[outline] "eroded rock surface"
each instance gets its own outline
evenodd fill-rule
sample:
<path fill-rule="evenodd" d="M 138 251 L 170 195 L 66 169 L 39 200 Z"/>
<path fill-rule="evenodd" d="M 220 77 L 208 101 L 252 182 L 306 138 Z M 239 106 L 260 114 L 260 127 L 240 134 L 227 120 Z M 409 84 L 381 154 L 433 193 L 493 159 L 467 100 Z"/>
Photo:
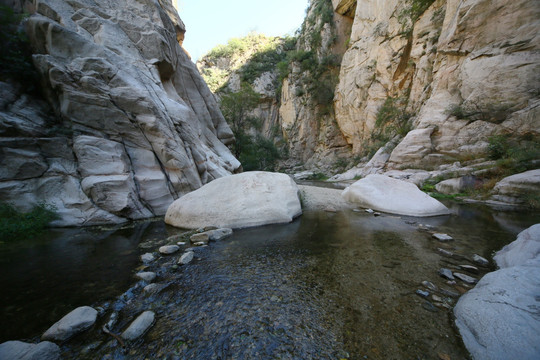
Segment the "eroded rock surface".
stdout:
<path fill-rule="evenodd" d="M 60 218 L 55 225 L 88 225 L 102 223 L 114 223 L 164 214 L 174 199 L 212 180 L 235 172 L 241 166 L 225 145 L 233 141 L 233 135 L 220 112 L 213 96 L 178 41 L 183 38 L 185 27 L 169 1 L 53 1 L 44 0 L 37 3 L 36 13 L 29 18 L 26 25 L 34 52 L 34 62 L 41 76 L 47 103 L 30 98 L 11 84 L 0 83 L 1 92 L 7 94 L 0 109 L 0 150 L 1 154 L 0 197 L 24 210 L 39 202 L 46 202 L 57 207 Z"/>

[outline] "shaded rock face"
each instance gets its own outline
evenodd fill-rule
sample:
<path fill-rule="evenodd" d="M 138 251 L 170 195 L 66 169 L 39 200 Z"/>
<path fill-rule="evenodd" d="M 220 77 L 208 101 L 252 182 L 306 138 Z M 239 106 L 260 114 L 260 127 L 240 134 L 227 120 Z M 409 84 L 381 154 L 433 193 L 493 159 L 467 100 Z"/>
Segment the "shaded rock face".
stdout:
<path fill-rule="evenodd" d="M 35 53 L 34 62 L 42 78 L 47 104 L 30 99 L 10 84 L 0 83 L 1 92 L 10 95 L 0 110 L 0 150 L 2 154 L 2 170 L 0 174 L 0 197 L 24 210 L 36 203 L 42 201 L 55 205 L 61 217 L 57 225 L 112 223 L 164 214 L 168 206 L 178 197 L 212 180 L 235 172 L 241 166 L 224 145 L 233 141 L 233 135 L 220 112 L 213 96 L 179 43 L 186 29 L 169 1 L 68 1 L 52 0 L 36 2 L 36 13 L 27 20 L 26 27 Z"/>

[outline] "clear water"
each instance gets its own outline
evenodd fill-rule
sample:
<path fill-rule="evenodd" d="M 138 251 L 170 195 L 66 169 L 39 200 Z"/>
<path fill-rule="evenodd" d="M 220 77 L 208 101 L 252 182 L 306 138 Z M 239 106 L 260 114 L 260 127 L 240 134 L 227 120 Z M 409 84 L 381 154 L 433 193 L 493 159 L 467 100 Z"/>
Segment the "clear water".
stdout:
<path fill-rule="evenodd" d="M 204 248 L 196 248 L 196 261 L 177 270 L 170 268 L 179 255 L 161 258 L 148 269 L 159 273 L 156 282 L 164 287 L 159 293 L 149 296 L 142 293 L 142 284 L 135 285 L 132 275 L 140 264 L 137 256 L 147 251 L 138 245 L 158 244 L 179 230 L 165 226 L 161 221 L 141 224 L 125 229 L 105 231 L 77 229 L 53 231 L 50 236 L 33 242 L 4 247 L 0 253 L 1 284 L 2 288 L 1 341 L 12 339 L 35 339 L 49 326 L 76 306 L 110 303 L 131 286 L 130 290 L 121 302 L 120 320 L 112 331 L 119 333 L 143 310 L 151 309 L 156 312 L 157 321 L 144 338 L 124 350 L 112 338 L 100 332 L 101 326 L 118 303 L 112 305 L 94 328 L 70 341 L 62 348 L 66 359 L 321 359 L 439 359 L 442 354 L 460 360 L 468 356 L 454 328 L 451 309 L 425 306 L 426 300 L 415 294 L 425 279 L 447 289 L 458 291 L 437 275 L 438 268 L 457 266 L 460 262 L 441 255 L 437 249 L 442 248 L 467 256 L 477 253 L 490 259 L 492 252 L 515 239 L 517 233 L 540 220 L 538 213 L 499 213 L 480 207 L 453 204 L 453 216 L 420 219 L 385 215 L 378 217 L 362 212 L 307 212 L 291 224 L 267 226 L 236 231 L 232 237 Z M 426 232 L 418 229 L 418 223 L 433 225 L 437 231 L 450 234 L 456 240 L 441 244 Z M 467 285 L 457 284 L 463 290 Z"/>

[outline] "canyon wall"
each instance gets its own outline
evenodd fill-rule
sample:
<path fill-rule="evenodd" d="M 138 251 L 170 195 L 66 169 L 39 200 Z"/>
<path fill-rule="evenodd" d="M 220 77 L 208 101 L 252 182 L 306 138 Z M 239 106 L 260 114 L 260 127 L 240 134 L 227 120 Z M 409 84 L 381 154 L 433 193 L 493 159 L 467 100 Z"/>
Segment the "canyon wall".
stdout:
<path fill-rule="evenodd" d="M 44 99 L 25 93 L 25 89 L 9 78 L 1 82 L 2 100 L 0 104 L 0 198 L 24 211 L 37 203 L 44 202 L 55 206 L 60 216 L 55 225 L 88 225 L 106 223 L 120 223 L 128 220 L 163 215 L 173 200 L 216 178 L 237 172 L 241 165 L 226 147 L 235 140 L 211 92 L 181 45 L 185 31 L 184 25 L 169 0 L 108 1 L 94 0 L 36 0 L 34 4 L 35 13 L 25 21 Z"/>
<path fill-rule="evenodd" d="M 540 129 L 539 102 L 540 74 L 540 6 L 538 2 L 522 0 L 512 2 L 483 0 L 391 1 L 365 1 L 358 2 L 349 48 L 344 55 L 335 100 L 336 119 L 348 143 L 352 145 L 354 153 L 358 153 L 373 140 L 373 136 L 383 124 L 377 123 L 380 110 L 391 101 L 410 116 L 408 131 L 391 154 L 385 168 L 402 168 L 411 167 L 430 168 L 444 163 L 487 156 L 488 137 L 499 134 L 526 135 L 538 137 Z"/>

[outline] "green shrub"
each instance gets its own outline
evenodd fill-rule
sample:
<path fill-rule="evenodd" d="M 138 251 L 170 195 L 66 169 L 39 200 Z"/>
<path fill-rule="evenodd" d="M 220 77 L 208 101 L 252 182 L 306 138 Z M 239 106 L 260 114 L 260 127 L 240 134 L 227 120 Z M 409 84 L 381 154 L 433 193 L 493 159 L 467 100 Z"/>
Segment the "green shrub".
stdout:
<path fill-rule="evenodd" d="M 22 30 L 21 23 L 27 16 L 27 14 L 15 14 L 13 10 L 7 6 L 0 6 L 0 80 L 12 79 L 22 84 L 28 90 L 37 90 L 36 86 L 38 79 L 38 75 L 32 63 L 32 53 L 26 33 Z"/>
<path fill-rule="evenodd" d="M 24 213 L 18 212 L 12 205 L 5 203 L 0 203 L 0 239 L 13 240 L 23 238 L 30 238 L 38 235 L 41 231 L 47 227 L 50 222 L 58 218 L 55 207 L 54 206 L 41 203 L 35 206 L 30 212 Z"/>

